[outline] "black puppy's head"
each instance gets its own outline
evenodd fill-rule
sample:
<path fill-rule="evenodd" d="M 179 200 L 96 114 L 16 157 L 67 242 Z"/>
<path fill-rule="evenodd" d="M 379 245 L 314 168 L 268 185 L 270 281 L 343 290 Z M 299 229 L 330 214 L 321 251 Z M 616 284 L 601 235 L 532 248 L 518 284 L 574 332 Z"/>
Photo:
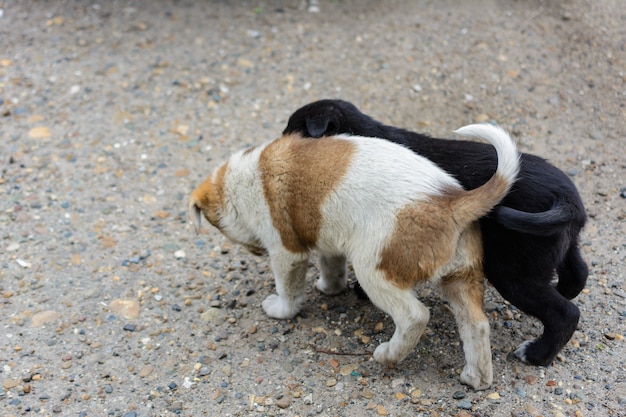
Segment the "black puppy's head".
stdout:
<path fill-rule="evenodd" d="M 307 104 L 295 111 L 290 117 L 286 128 L 284 129 L 283 134 L 299 133 L 305 137 L 311 137 L 315 138 L 340 134 L 347 134 L 376 137 L 380 135 L 379 124 L 370 117 L 364 114 L 355 106 L 351 103 L 346 101 L 335 99 L 324 99 Z"/>

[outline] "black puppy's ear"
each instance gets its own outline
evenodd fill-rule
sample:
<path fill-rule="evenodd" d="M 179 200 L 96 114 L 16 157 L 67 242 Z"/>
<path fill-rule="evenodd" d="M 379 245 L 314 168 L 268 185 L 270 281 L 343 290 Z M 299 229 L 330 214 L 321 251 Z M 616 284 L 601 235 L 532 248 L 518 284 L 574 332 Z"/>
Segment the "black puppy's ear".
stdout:
<path fill-rule="evenodd" d="M 320 114 L 322 115 L 308 115 L 305 117 L 307 130 L 309 135 L 314 138 L 318 138 L 327 135 L 331 135 L 336 132 L 331 131 L 336 129 L 335 125 L 329 119 L 328 115 Z"/>

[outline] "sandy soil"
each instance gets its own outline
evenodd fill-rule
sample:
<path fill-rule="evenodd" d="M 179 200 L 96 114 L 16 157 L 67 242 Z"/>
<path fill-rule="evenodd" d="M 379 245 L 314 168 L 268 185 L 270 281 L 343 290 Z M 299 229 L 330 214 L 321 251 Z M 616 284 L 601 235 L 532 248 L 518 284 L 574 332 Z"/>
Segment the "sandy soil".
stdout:
<path fill-rule="evenodd" d="M 393 1 L 172 1 L 64 1 L 0 0 L 0 368 L 2 415 L 124 416 L 307 415 L 334 416 L 626 416 L 626 283 L 626 157 L 626 10 L 621 0 L 519 1 Z M 516 345 L 542 332 L 539 323 L 509 305 L 489 287 L 485 307 L 491 319 L 495 382 L 491 389 L 476 393 L 458 382 L 464 359 L 452 315 L 430 287 L 419 291 L 432 313 L 427 334 L 408 360 L 391 370 L 372 361 L 370 353 L 394 331 L 391 320 L 351 292 L 335 297 L 322 296 L 311 287 L 305 312 L 290 322 L 268 319 L 259 304 L 274 289 L 267 258 L 257 258 L 226 242 L 214 229 L 195 237 L 186 217 L 187 194 L 230 152 L 277 137 L 293 110 L 313 100 L 334 97 L 346 99 L 381 121 L 442 137 L 468 122 L 494 120 L 515 134 L 521 150 L 543 156 L 573 177 L 584 199 L 590 218 L 581 240 L 591 271 L 587 288 L 576 300 L 583 313 L 578 331 L 550 368 L 529 367 L 509 357 Z M 309 272 L 311 282 L 317 273 L 314 263 Z"/>

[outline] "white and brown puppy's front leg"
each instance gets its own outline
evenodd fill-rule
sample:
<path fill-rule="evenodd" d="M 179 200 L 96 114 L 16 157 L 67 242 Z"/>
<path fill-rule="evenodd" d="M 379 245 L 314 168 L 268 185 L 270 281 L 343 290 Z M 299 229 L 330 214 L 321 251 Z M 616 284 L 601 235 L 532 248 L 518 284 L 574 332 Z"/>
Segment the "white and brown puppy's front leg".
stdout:
<path fill-rule="evenodd" d="M 305 278 L 308 265 L 308 254 L 304 253 L 293 253 L 281 248 L 275 251 L 270 251 L 272 270 L 274 275 L 277 294 L 270 295 L 262 302 L 262 306 L 265 311 L 270 317 L 278 319 L 286 319 L 294 317 L 300 310 L 305 300 Z"/>
<path fill-rule="evenodd" d="M 316 285 L 318 290 L 327 295 L 336 295 L 344 291 L 347 287 L 346 260 L 345 256 L 339 255 L 332 255 L 320 253 L 320 267 L 321 273 Z"/>
<path fill-rule="evenodd" d="M 487 389 L 492 383 L 493 379 L 492 361 L 489 336 L 490 332 L 489 323 L 487 318 L 483 311 L 483 300 L 484 288 L 482 270 L 478 268 L 458 271 L 444 278 L 441 283 L 441 288 L 445 299 L 449 302 L 456 320 L 463 345 L 466 363 L 460 377 L 461 382 L 477 390 Z"/>

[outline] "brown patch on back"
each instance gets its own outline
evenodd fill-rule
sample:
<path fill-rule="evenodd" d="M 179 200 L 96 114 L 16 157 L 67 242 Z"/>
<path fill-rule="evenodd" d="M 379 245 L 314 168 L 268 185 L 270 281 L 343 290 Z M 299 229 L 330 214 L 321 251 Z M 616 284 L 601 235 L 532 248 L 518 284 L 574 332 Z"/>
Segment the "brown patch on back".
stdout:
<path fill-rule="evenodd" d="M 224 181 L 226 172 L 228 168 L 228 161 L 222 165 L 202 183 L 194 190 L 190 198 L 190 204 L 195 204 L 203 213 L 206 219 L 215 227 L 220 229 L 220 223 L 221 213 L 223 209 L 225 200 Z"/>
<path fill-rule="evenodd" d="M 381 254 L 381 259 L 378 267 L 385 272 L 388 279 L 400 288 L 406 289 L 414 286 L 421 281 L 429 279 L 437 269 L 448 262 L 455 254 L 459 233 L 465 230 L 470 224 L 486 214 L 505 196 L 511 183 L 497 172 L 485 184 L 472 190 L 466 191 L 460 188 L 450 188 L 443 190 L 441 195 L 432 197 L 427 201 L 410 204 L 398 211 L 395 230 Z M 482 250 L 481 242 L 477 241 L 477 245 Z"/>
<path fill-rule="evenodd" d="M 316 245 L 323 219 L 321 208 L 329 194 L 335 190 L 347 171 L 355 150 L 355 145 L 348 141 L 334 138 L 306 139 L 292 135 L 280 138 L 269 144 L 262 152 L 259 159 L 259 172 L 261 173 L 265 197 L 269 207 L 273 225 L 279 231 L 284 247 L 293 252 L 306 252 Z"/>
<path fill-rule="evenodd" d="M 378 268 L 384 272 L 388 280 L 400 288 L 407 289 L 416 286 L 419 282 L 427 280 L 433 276 L 437 269 L 449 261 L 455 253 L 458 235 L 458 230 L 451 216 L 449 205 L 442 199 L 431 199 L 433 200 L 416 202 L 405 207 L 397 213 L 395 230 L 382 252 Z"/>

